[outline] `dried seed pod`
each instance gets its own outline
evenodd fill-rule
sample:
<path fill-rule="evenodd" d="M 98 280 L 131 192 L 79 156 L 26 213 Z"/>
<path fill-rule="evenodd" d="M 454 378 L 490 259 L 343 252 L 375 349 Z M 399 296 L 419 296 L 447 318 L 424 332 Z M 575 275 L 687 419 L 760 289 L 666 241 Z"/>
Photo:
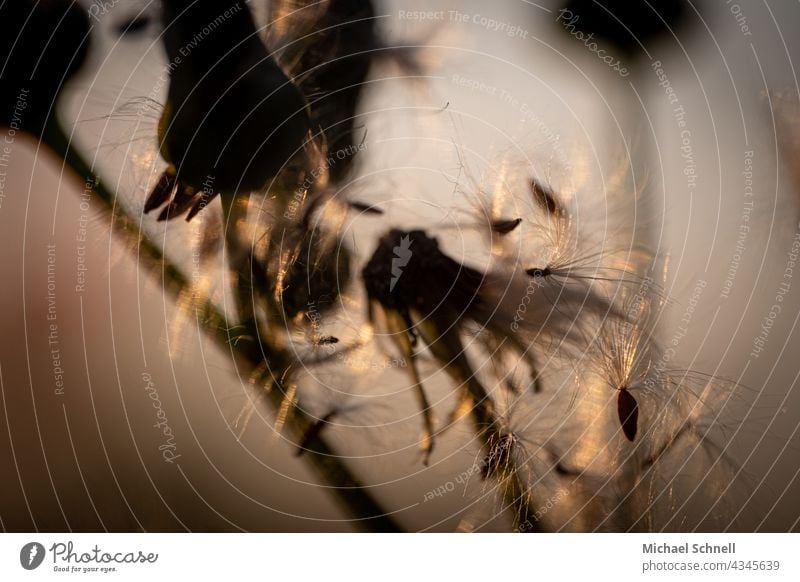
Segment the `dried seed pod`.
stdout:
<path fill-rule="evenodd" d="M 336 184 L 347 176 L 360 148 L 363 132 L 358 130 L 358 108 L 372 65 L 379 60 L 390 60 L 415 73 L 419 70 L 412 49 L 388 46 L 377 29 L 378 16 L 372 0 L 275 0 L 270 3 L 270 44 L 278 55 L 279 62 L 293 78 L 309 102 L 312 130 L 324 137 L 327 152 L 344 152 L 348 154 L 329 167 L 330 179 Z"/>
<path fill-rule="evenodd" d="M 470 394 L 477 408 L 485 407 L 481 417 L 490 418 L 492 405 L 468 360 L 461 336 L 469 323 L 491 336 L 497 345 L 508 344 L 509 348 L 516 349 L 532 371 L 534 379 L 538 376 L 531 348 L 531 342 L 552 342 L 562 346 L 566 342 L 577 346 L 581 335 L 573 321 L 577 314 L 569 315 L 569 309 L 551 310 L 551 304 L 527 293 L 523 282 L 512 278 L 511 282 L 496 274 L 484 274 L 449 257 L 440 250 L 437 240 L 426 235 L 424 231 L 406 231 L 394 230 L 384 236 L 362 272 L 369 303 L 369 318 L 373 323 L 378 321 L 378 312 L 382 313 L 392 339 L 413 362 L 416 338 L 420 336 L 448 374 Z M 517 320 L 516 308 L 527 298 L 526 317 Z M 413 364 L 410 369 L 419 390 L 418 376 Z"/>
<path fill-rule="evenodd" d="M 408 232 L 393 230 L 383 237 L 372 257 L 361 272 L 369 299 L 400 314 L 410 327 L 414 327 L 411 317 L 411 310 L 416 310 L 423 318 L 430 317 L 436 322 L 451 323 L 460 315 L 475 314 L 478 305 L 482 300 L 480 292 L 484 276 L 476 270 L 455 261 L 440 251 L 437 240 L 418 230 Z"/>
<path fill-rule="evenodd" d="M 310 127 L 304 97 L 278 66 L 259 37 L 250 11 L 246 4 L 230 1 L 223 3 L 211 0 L 165 0 L 163 4 L 164 42 L 170 64 L 168 97 L 158 125 L 159 148 L 178 184 L 174 196 L 182 196 L 161 217 L 171 219 L 194 206 L 192 216 L 218 193 L 227 196 L 264 189 L 282 169 L 303 153 Z M 160 198 L 154 192 L 148 200 L 151 209 Z M 218 18 L 223 11 L 226 19 Z"/>
<path fill-rule="evenodd" d="M 532 343 L 544 348 L 564 350 L 585 345 L 586 340 L 580 316 L 587 303 L 587 292 L 553 279 L 536 286 L 515 273 L 491 272 L 484 274 L 449 257 L 440 250 L 438 242 L 421 231 L 406 232 L 395 230 L 384 236 L 362 273 L 370 304 L 394 311 L 401 317 L 409 334 L 424 334 L 445 350 L 463 351 L 459 334 L 467 323 L 518 350 L 535 370 L 531 349 Z M 598 297 L 603 312 L 610 309 L 608 301 L 602 302 Z M 445 361 L 451 362 L 453 354 L 449 354 Z"/>
<path fill-rule="evenodd" d="M 361 138 L 356 135 L 356 111 L 379 41 L 375 25 L 375 11 L 371 0 L 329 0 L 325 2 L 284 0 L 270 3 L 273 38 L 271 42 L 278 50 L 281 64 L 294 76 L 299 87 L 309 100 L 311 115 L 310 123 L 314 132 L 321 132 L 327 144 L 326 148 L 328 152 L 356 151 Z M 335 184 L 345 176 L 352 164 L 355 155 L 349 154 L 330 167 L 330 178 Z"/>

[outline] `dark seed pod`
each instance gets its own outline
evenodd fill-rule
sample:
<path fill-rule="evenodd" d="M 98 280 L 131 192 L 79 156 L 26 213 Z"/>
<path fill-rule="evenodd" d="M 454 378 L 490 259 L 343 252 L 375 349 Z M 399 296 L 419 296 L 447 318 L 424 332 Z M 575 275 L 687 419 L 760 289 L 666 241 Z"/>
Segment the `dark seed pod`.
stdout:
<path fill-rule="evenodd" d="M 638 417 L 639 413 L 637 400 L 627 389 L 619 390 L 617 401 L 617 408 L 619 420 L 624 434 L 629 441 L 634 442 L 638 429 Z"/>
<path fill-rule="evenodd" d="M 179 181 L 174 195 L 179 198 L 160 218 L 173 218 L 193 207 L 192 216 L 218 193 L 231 196 L 237 193 L 264 190 L 283 168 L 303 155 L 310 127 L 304 97 L 275 62 L 260 38 L 248 6 L 242 2 L 205 0 L 165 0 L 163 4 L 164 44 L 170 61 L 168 98 L 159 123 L 159 147 L 163 158 L 171 165 Z M 148 206 L 154 207 L 156 196 Z M 227 17 L 219 19 L 223 11 Z"/>
<path fill-rule="evenodd" d="M 362 272 L 365 286 L 369 297 L 384 306 L 407 316 L 410 308 L 414 308 L 424 315 L 433 315 L 436 319 L 463 313 L 474 308 L 480 300 L 479 292 L 484 276 L 479 272 L 450 258 L 441 251 L 437 241 L 421 230 L 409 231 L 392 230 L 382 238 L 376 250 Z"/>
<path fill-rule="evenodd" d="M 373 0 L 272 0 L 270 4 L 270 43 L 279 56 L 279 62 L 290 74 L 309 102 L 312 131 L 323 136 L 327 152 L 343 152 L 347 154 L 328 168 L 331 181 L 338 184 L 346 177 L 352 168 L 364 136 L 363 123 L 358 122 L 358 108 L 373 64 L 378 61 L 391 61 L 413 74 L 419 74 L 419 67 L 415 60 L 414 49 L 389 46 L 383 38 L 376 25 L 379 20 Z"/>
<path fill-rule="evenodd" d="M 442 253 L 436 240 L 422 231 L 407 231 L 393 230 L 384 236 L 362 272 L 371 310 L 376 306 L 395 313 L 405 322 L 405 331 L 414 339 L 418 333 L 435 352 L 441 350 L 441 356 L 450 367 L 455 366 L 453 358 L 463 352 L 461 335 L 465 324 L 476 326 L 490 336 L 494 342 L 520 354 L 532 369 L 532 377 L 539 379 L 531 343 L 536 341 L 538 346 L 568 351 L 582 344 L 584 337 L 578 316 L 579 310 L 589 302 L 602 313 L 609 313 L 609 302 L 579 286 L 564 284 L 547 276 L 548 269 L 539 270 L 544 282 L 535 288 L 521 277 L 501 272 L 481 272 Z M 524 316 L 518 314 L 519 298 L 529 298 Z M 466 367 L 458 373 L 468 379 L 471 373 Z"/>
<path fill-rule="evenodd" d="M 476 315 L 476 306 L 482 303 L 479 293 L 483 277 L 479 272 L 455 261 L 440 251 L 437 241 L 421 231 L 408 231 L 392 230 L 380 240 L 378 247 L 362 271 L 362 275 L 369 302 L 369 318 L 374 324 L 376 307 L 384 311 L 390 324 L 390 335 L 404 357 L 411 360 L 410 368 L 424 424 L 421 442 L 426 464 L 434 447 L 433 415 L 414 362 L 417 337 L 421 335 L 445 370 L 479 402 L 484 410 L 491 408 L 485 398 L 485 391 L 476 379 L 466 359 L 456 323 L 461 318 L 470 319 Z"/>
<path fill-rule="evenodd" d="M 280 61 L 290 72 L 310 103 L 311 123 L 314 132 L 322 132 L 327 143 L 327 152 L 349 152 L 329 168 L 330 178 L 334 183 L 339 182 L 348 172 L 361 139 L 357 133 L 356 112 L 364 84 L 379 45 L 379 38 L 375 25 L 375 11 L 371 0 L 292 1 L 282 0 L 271 3 L 271 20 L 276 28 L 283 28 L 286 32 L 273 42 L 280 55 Z"/>

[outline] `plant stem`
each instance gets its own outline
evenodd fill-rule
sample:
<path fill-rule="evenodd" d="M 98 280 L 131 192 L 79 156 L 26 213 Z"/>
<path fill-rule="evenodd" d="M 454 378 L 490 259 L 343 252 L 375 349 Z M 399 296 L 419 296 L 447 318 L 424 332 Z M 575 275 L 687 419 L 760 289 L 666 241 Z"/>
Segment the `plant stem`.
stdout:
<path fill-rule="evenodd" d="M 189 289 L 190 284 L 182 272 L 165 257 L 161 249 L 143 233 L 138 222 L 118 204 L 116 195 L 108 190 L 81 154 L 72 147 L 70 140 L 57 120 L 52 115 L 43 129 L 41 140 L 63 159 L 66 165 L 85 181 L 87 185 L 104 204 L 104 212 L 109 216 L 112 230 L 119 238 L 144 256 L 143 267 L 162 283 L 162 287 L 176 298 Z M 307 458 L 318 476 L 335 495 L 343 508 L 355 518 L 358 526 L 368 531 L 385 532 L 403 531 L 400 525 L 382 507 L 369 491 L 339 458 L 320 434 L 305 445 L 308 450 Z M 276 411 L 285 397 L 285 383 L 291 369 L 291 359 L 275 351 L 253 334 L 254 342 L 243 342 L 236 346 L 230 332 L 232 326 L 210 299 L 206 298 L 195 306 L 195 312 L 201 328 L 220 345 L 228 347 L 238 369 L 249 376 L 259 373 L 263 379 L 267 372 L 271 377 L 265 393 Z M 314 421 L 300 409 L 296 409 L 286 422 L 298 440 L 306 434 Z"/>

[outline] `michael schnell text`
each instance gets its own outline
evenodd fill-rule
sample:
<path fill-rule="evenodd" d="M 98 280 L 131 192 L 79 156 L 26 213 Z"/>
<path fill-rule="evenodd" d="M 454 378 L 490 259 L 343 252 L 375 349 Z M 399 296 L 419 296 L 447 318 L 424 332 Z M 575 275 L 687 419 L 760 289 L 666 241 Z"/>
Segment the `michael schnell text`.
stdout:
<path fill-rule="evenodd" d="M 714 545 L 707 543 L 687 543 L 674 545 L 663 543 L 659 544 L 653 543 L 643 544 L 643 553 L 648 554 L 720 554 L 736 554 L 735 542 L 719 545 Z"/>

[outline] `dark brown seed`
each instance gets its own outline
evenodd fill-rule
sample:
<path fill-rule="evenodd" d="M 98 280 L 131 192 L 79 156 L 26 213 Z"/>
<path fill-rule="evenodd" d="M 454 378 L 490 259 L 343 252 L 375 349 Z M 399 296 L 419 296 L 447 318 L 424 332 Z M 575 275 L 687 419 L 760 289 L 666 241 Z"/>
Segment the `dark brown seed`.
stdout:
<path fill-rule="evenodd" d="M 623 432 L 628 440 L 633 442 L 636 436 L 638 428 L 638 403 L 632 394 L 628 390 L 624 389 L 619 391 L 617 406 L 619 418 Z"/>
<path fill-rule="evenodd" d="M 559 462 L 554 465 L 553 469 L 556 474 L 560 477 L 566 477 L 577 478 L 582 475 L 582 471 L 575 470 L 570 468 L 565 464 Z"/>
<path fill-rule="evenodd" d="M 503 219 L 492 222 L 491 227 L 493 232 L 503 235 L 507 234 L 511 232 L 515 229 L 521 224 L 522 220 L 520 217 L 515 219 Z"/>
<path fill-rule="evenodd" d="M 169 171 L 165 171 L 161 176 L 145 202 L 144 212 L 147 213 L 161 206 L 170 199 L 177 185 L 177 177 Z"/>
<path fill-rule="evenodd" d="M 189 221 L 208 205 L 219 193 L 217 192 L 208 192 L 206 191 L 194 205 L 188 214 L 186 218 L 187 223 Z"/>
<path fill-rule="evenodd" d="M 173 197 L 171 202 L 165 207 L 158 217 L 158 221 L 163 221 L 172 219 L 182 215 L 195 203 L 197 194 L 194 190 L 187 188 L 183 188 L 180 183 Z"/>
<path fill-rule="evenodd" d="M 318 339 L 317 343 L 320 345 L 330 345 L 339 343 L 340 339 L 334 336 L 323 336 Z"/>
<path fill-rule="evenodd" d="M 544 210 L 549 214 L 555 216 L 559 216 L 563 215 L 563 208 L 556 198 L 552 191 L 539 183 L 535 179 L 531 179 L 531 191 L 534 201 Z"/>
<path fill-rule="evenodd" d="M 350 207 L 361 212 L 363 212 L 378 215 L 383 215 L 384 213 L 382 210 L 372 205 L 356 201 L 349 201 L 348 203 Z"/>
<path fill-rule="evenodd" d="M 533 278 L 544 277 L 550 276 L 552 273 L 549 267 L 543 268 L 532 268 L 525 270 L 526 274 Z"/>

